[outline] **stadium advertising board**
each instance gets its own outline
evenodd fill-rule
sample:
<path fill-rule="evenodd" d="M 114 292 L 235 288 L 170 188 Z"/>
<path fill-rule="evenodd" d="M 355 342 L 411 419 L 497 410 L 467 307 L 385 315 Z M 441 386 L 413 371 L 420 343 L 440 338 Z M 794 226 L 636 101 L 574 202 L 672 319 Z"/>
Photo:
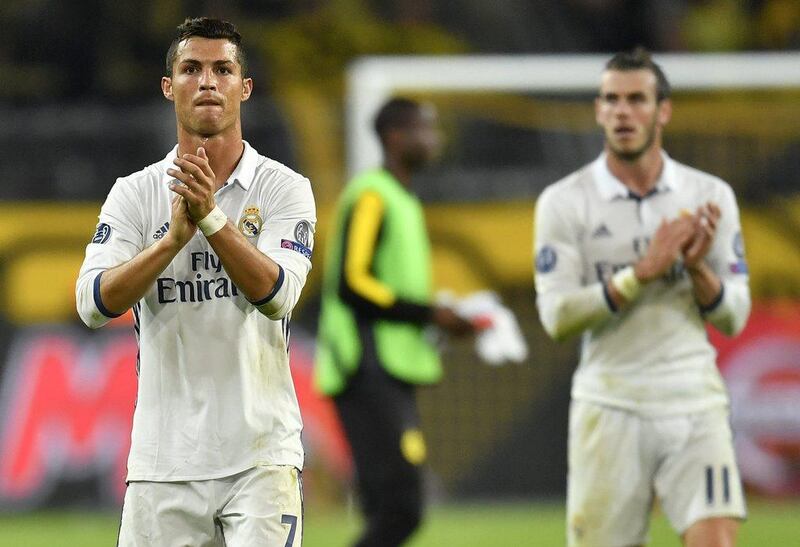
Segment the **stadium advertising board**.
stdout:
<path fill-rule="evenodd" d="M 719 353 L 719 364 L 727 383 L 731 399 L 731 417 L 736 451 L 744 481 L 752 489 L 768 495 L 800 495 L 800 415 L 797 411 L 797 403 L 800 399 L 800 303 L 794 302 L 754 303 L 747 327 L 739 337 L 728 340 L 711 329 L 710 336 Z"/>
<path fill-rule="evenodd" d="M 42 326 L 19 329 L 11 336 L 0 378 L 0 509 L 13 511 L 51 505 L 73 504 L 119 506 L 124 490 L 124 477 L 136 391 L 137 346 L 129 325 L 92 332 L 82 328 Z M 742 476 L 750 489 L 769 495 L 784 496 L 800 494 L 800 415 L 794 410 L 800 397 L 800 302 L 755 303 L 747 328 L 738 338 L 727 339 L 710 329 L 709 334 L 719 353 L 720 366 L 731 393 L 733 430 Z M 331 402 L 316 395 L 311 388 L 313 342 L 310 336 L 295 328 L 292 334 L 292 371 L 304 421 L 304 440 L 310 472 L 306 474 L 308 491 L 311 495 L 316 471 L 347 480 L 352 472 L 349 453 Z"/>
<path fill-rule="evenodd" d="M 93 332 L 78 328 L 43 327 L 20 329 L 13 338 L 5 358 L 0 389 L 0 455 L 0 509 L 15 510 L 57 504 L 120 505 L 124 492 L 127 454 L 130 446 L 130 434 L 136 395 L 136 364 L 138 348 L 130 326 Z M 311 388 L 311 347 L 301 333 L 293 333 L 292 354 L 293 377 L 304 420 L 304 439 L 309 461 L 319 462 L 334 475 L 347 476 L 350 472 L 349 452 L 330 402 L 315 395 Z"/>

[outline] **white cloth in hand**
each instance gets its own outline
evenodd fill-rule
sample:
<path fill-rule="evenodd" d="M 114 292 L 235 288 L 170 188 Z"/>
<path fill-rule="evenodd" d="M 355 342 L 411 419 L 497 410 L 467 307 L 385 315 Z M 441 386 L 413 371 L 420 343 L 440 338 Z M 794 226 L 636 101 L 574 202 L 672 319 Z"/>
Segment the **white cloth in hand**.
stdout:
<path fill-rule="evenodd" d="M 497 366 L 501 365 L 508 361 L 520 363 L 526 360 L 528 355 L 527 345 L 513 312 L 502 304 L 499 297 L 495 292 L 486 290 L 473 293 L 463 298 L 454 300 L 448 298 L 448 303 L 457 314 L 473 322 L 480 329 L 476 336 L 476 351 L 479 357 L 489 364 Z"/>

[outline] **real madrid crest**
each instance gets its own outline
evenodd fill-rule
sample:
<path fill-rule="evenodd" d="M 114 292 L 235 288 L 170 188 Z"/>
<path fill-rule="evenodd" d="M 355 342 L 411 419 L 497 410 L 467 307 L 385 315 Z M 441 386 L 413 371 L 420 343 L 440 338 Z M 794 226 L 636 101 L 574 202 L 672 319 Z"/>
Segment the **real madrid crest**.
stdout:
<path fill-rule="evenodd" d="M 260 209 L 256 206 L 250 206 L 244 209 L 242 216 L 239 221 L 238 226 L 241 233 L 247 237 L 254 237 L 259 234 L 263 224 L 263 221 L 260 215 Z"/>

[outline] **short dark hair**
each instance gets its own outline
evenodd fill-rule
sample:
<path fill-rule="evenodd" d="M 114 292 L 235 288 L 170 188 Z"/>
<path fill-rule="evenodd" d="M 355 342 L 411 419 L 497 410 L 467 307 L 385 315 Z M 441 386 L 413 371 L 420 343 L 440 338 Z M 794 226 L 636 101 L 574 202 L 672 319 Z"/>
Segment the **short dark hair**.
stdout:
<path fill-rule="evenodd" d="M 420 104 L 413 100 L 401 97 L 395 97 L 383 105 L 377 114 L 374 121 L 374 128 L 381 142 L 385 142 L 385 138 L 388 132 L 393 129 L 401 129 L 409 127 L 419 112 Z"/>
<path fill-rule="evenodd" d="M 663 71 L 659 65 L 653 61 L 650 53 L 644 47 L 637 47 L 633 50 L 628 52 L 620 52 L 613 56 L 605 65 L 605 70 L 629 71 L 638 70 L 650 70 L 656 77 L 657 82 L 656 87 L 657 101 L 662 101 L 669 98 L 671 94 L 671 87 Z"/>
<path fill-rule="evenodd" d="M 242 39 L 240 34 L 232 23 L 223 20 L 205 17 L 186 18 L 183 24 L 179 25 L 176 30 L 176 34 L 166 54 L 166 76 L 172 76 L 173 65 L 175 61 L 179 44 L 190 37 L 199 37 L 213 39 L 225 39 L 236 46 L 237 51 L 236 60 L 240 65 L 243 78 L 247 73 L 247 66 L 246 57 L 241 44 Z"/>

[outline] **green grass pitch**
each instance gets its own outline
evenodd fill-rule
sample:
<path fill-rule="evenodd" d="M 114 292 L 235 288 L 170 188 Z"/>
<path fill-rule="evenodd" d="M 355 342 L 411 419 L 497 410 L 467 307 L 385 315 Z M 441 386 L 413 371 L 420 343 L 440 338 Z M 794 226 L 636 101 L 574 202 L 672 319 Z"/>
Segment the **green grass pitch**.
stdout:
<path fill-rule="evenodd" d="M 433 507 L 422 530 L 409 542 L 409 547 L 426 547 L 543 546 L 564 546 L 564 513 L 561 504 L 516 504 L 480 504 L 465 506 L 450 505 Z M 109 547 L 115 544 L 119 515 L 76 512 L 47 512 L 0 516 L 0 547 Z M 772 503 L 761 501 L 751 503 L 749 520 L 741 528 L 738 547 L 757 547 L 772 545 L 785 547 L 800 546 L 800 500 L 792 502 Z M 349 546 L 357 533 L 360 522 L 357 515 L 346 511 L 317 510 L 309 506 L 306 511 L 306 524 L 303 547 L 340 547 Z M 681 545 L 661 514 L 653 518 L 650 547 L 676 547 Z"/>

